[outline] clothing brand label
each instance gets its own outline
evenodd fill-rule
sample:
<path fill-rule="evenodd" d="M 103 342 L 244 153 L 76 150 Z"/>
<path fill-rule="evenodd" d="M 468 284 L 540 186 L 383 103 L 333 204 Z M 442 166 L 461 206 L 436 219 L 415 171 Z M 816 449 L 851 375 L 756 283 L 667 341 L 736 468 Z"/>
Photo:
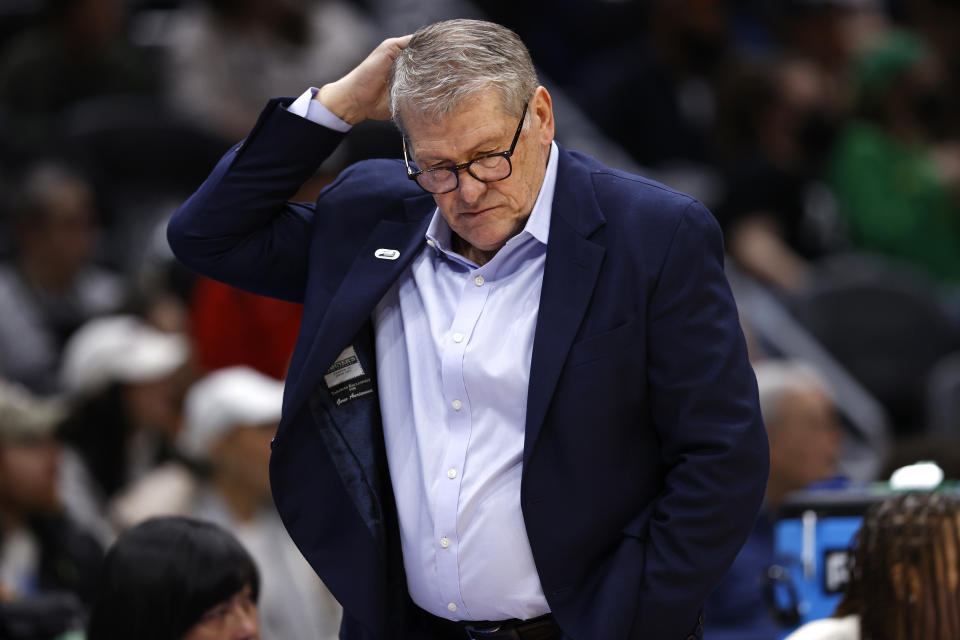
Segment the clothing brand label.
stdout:
<path fill-rule="evenodd" d="M 375 257 L 379 259 L 388 260 L 394 260 L 399 259 L 400 253 L 397 249 L 380 248 L 375 251 Z"/>
<path fill-rule="evenodd" d="M 369 375 L 366 375 L 352 345 L 342 351 L 325 375 L 324 380 L 337 406 L 341 406 L 346 403 L 373 393 L 372 381 Z"/>

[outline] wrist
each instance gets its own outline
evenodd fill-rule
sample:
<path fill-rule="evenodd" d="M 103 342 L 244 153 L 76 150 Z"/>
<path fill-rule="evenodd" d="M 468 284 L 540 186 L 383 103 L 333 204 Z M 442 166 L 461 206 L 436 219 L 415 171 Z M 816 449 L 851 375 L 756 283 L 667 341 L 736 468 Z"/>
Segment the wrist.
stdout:
<path fill-rule="evenodd" d="M 365 119 L 358 109 L 355 101 L 335 83 L 331 83 L 322 86 L 317 92 L 313 99 L 319 102 L 332 113 L 339 118 L 350 125 L 354 125 Z"/>

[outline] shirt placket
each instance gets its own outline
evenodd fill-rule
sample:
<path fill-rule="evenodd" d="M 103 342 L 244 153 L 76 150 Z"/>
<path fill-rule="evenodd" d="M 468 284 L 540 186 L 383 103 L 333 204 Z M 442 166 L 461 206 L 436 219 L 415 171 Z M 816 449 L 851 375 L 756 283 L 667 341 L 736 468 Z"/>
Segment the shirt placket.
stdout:
<path fill-rule="evenodd" d="M 444 476 L 439 480 L 434 534 L 440 592 L 450 613 L 466 616 L 466 609 L 460 589 L 458 554 L 459 550 L 459 537 L 457 531 L 458 507 L 466 455 L 472 429 L 471 406 L 464 379 L 464 359 L 466 348 L 483 311 L 490 289 L 482 268 L 470 272 L 442 350 L 441 375 L 449 428 L 449 442 L 441 469 Z"/>

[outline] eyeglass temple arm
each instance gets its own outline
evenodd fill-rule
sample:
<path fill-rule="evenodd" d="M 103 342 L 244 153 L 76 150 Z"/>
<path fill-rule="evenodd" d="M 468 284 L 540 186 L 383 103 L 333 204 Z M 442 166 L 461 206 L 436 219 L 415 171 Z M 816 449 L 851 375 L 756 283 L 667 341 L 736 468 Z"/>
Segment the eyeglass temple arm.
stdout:
<path fill-rule="evenodd" d="M 525 120 L 525 116 L 528 110 L 529 102 L 525 103 L 522 111 L 521 118 L 514 136 L 510 149 L 512 156 L 512 152 L 515 148 L 523 127 L 523 124 Z"/>
<path fill-rule="evenodd" d="M 414 171 L 410 164 L 409 156 L 406 144 L 405 137 L 403 137 L 402 140 L 403 151 L 405 163 L 407 174 L 408 180 L 416 180 L 417 176 L 423 173 L 423 170 Z"/>

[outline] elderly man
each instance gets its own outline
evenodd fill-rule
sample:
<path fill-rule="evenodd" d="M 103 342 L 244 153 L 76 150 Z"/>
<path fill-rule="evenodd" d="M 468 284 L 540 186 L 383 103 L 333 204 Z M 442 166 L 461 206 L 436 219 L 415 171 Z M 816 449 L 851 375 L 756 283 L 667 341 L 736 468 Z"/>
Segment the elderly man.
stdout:
<path fill-rule="evenodd" d="M 304 318 L 284 397 L 284 414 L 272 445 L 271 478 L 274 498 L 291 536 L 344 608 L 341 638 L 473 638 L 682 639 L 702 635 L 701 602 L 720 579 L 747 535 L 762 497 L 768 464 L 766 441 L 736 310 L 723 274 L 720 233 L 709 212 L 692 198 L 636 176 L 624 174 L 555 144 L 551 96 L 538 82 L 527 50 L 513 32 L 492 23 L 456 19 L 428 26 L 411 36 L 386 40 L 350 74 L 292 101 L 271 102 L 247 139 L 228 153 L 171 222 L 168 233 L 176 255 L 200 273 L 255 292 L 305 303 Z M 355 122 L 392 115 L 402 132 L 405 161 L 365 161 L 346 170 L 313 204 L 287 202 Z"/>

